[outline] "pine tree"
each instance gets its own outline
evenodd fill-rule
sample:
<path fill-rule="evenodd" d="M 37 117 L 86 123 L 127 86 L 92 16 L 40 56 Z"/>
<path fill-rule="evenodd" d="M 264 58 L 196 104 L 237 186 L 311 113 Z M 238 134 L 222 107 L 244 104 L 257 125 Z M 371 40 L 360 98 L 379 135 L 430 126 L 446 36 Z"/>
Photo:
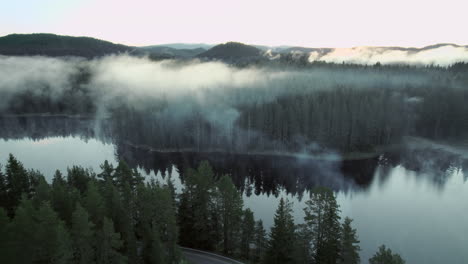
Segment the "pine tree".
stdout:
<path fill-rule="evenodd" d="M 313 262 L 312 260 L 311 243 L 312 240 L 309 228 L 305 224 L 301 224 L 297 226 L 296 231 L 296 242 L 295 246 L 294 255 L 295 263 L 298 264 L 307 264 Z"/>
<path fill-rule="evenodd" d="M 24 193 L 29 195 L 30 187 L 30 180 L 27 172 L 22 163 L 17 160 L 11 153 L 6 166 L 6 186 L 8 194 L 7 204 L 6 208 L 10 216 L 13 216 L 14 210 L 18 205 L 20 201 L 22 194 Z"/>
<path fill-rule="evenodd" d="M 97 175 L 99 179 L 100 179 L 105 182 L 109 182 L 108 181 L 112 183 L 114 179 L 114 168 L 112 164 L 110 164 L 106 159 L 103 164 L 100 165 L 100 167 L 102 171 L 101 173 Z"/>
<path fill-rule="evenodd" d="M 97 248 L 97 263 L 102 264 L 122 264 L 126 263 L 126 258 L 118 251 L 123 247 L 123 242 L 120 238 L 120 234 L 115 232 L 113 222 L 109 219 L 106 216 L 103 220 L 102 229 L 98 231 L 97 236 L 97 241 L 99 241 Z"/>
<path fill-rule="evenodd" d="M 292 204 L 282 198 L 281 199 L 274 218 L 274 224 L 272 228 L 270 233 L 270 237 L 264 263 L 269 264 L 285 264 L 294 263 L 293 254 L 295 242 L 295 237 L 294 232 L 295 228 L 292 213 Z"/>
<path fill-rule="evenodd" d="M 262 220 L 258 220 L 255 225 L 255 230 L 254 243 L 255 247 L 253 252 L 252 261 L 255 263 L 263 263 L 263 258 L 264 258 L 267 246 L 267 236 L 266 231 L 263 226 L 263 222 Z"/>
<path fill-rule="evenodd" d="M 51 193 L 51 202 L 52 206 L 59 216 L 65 222 L 67 226 L 71 226 L 71 220 L 74 209 L 75 200 L 72 196 L 78 196 L 76 188 L 75 191 L 76 195 L 73 195 L 74 191 L 69 189 L 67 185 L 60 172 L 56 171 L 52 182 Z"/>
<path fill-rule="evenodd" d="M 0 208 L 6 208 L 8 204 L 8 200 L 7 185 L 7 181 L 5 176 L 3 173 L 2 165 L 0 163 Z"/>
<path fill-rule="evenodd" d="M 73 259 L 73 248 L 72 244 L 71 237 L 68 231 L 65 227 L 65 225 L 61 223 L 57 227 L 57 244 L 52 263 L 61 264 L 67 264 L 72 263 Z"/>
<path fill-rule="evenodd" d="M 235 250 L 238 246 L 239 240 L 240 223 L 242 218 L 242 211 L 243 203 L 242 198 L 232 182 L 231 178 L 225 174 L 217 183 L 217 190 L 216 194 L 218 206 L 220 213 L 223 233 L 223 253 L 226 255 L 233 255 Z"/>
<path fill-rule="evenodd" d="M 167 263 L 166 258 L 166 257 L 163 246 L 161 243 L 160 238 L 159 232 L 158 232 L 157 228 L 153 227 L 151 230 L 151 234 L 150 249 L 148 256 L 147 263 L 156 264 L 163 264 Z"/>
<path fill-rule="evenodd" d="M 35 191 L 33 197 L 33 203 L 36 208 L 38 208 L 45 202 L 49 202 L 51 199 L 51 190 L 50 185 L 46 182 L 45 177 L 41 175 L 38 179 L 38 185 L 36 186 Z"/>
<path fill-rule="evenodd" d="M 62 221 L 58 219 L 57 215 L 53 210 L 47 201 L 40 206 L 36 216 L 37 222 L 37 228 L 34 240 L 35 239 L 37 241 L 36 246 L 35 263 L 54 263 L 59 262 L 66 263 L 70 261 L 72 256 L 69 237 L 65 229 Z"/>
<path fill-rule="evenodd" d="M 72 223 L 71 232 L 73 244 L 74 263 L 79 264 L 83 264 L 94 263 L 95 254 L 94 247 L 94 234 L 93 230 L 94 224 L 90 221 L 89 216 L 85 209 L 78 203 L 74 212 L 72 216 Z"/>
<path fill-rule="evenodd" d="M 32 263 L 35 259 L 36 255 L 37 242 L 35 238 L 36 237 L 37 225 L 34 219 L 36 212 L 30 200 L 26 199 L 24 194 L 18 207 L 15 212 L 15 216 L 11 224 L 11 234 L 13 234 L 11 238 L 11 246 L 8 250 L 10 254 L 8 263 Z"/>
<path fill-rule="evenodd" d="M 340 224 L 339 207 L 332 191 L 326 188 L 318 188 L 311 193 L 311 199 L 306 202 L 305 215 L 304 219 L 312 239 L 312 251 L 313 257 L 317 263 L 334 264 L 338 261 L 340 253 Z"/>
<path fill-rule="evenodd" d="M 360 258 L 359 253 L 360 249 L 359 245 L 360 241 L 359 241 L 356 233 L 356 229 L 353 229 L 351 225 L 352 219 L 346 217 L 342 225 L 341 238 L 341 258 L 340 263 L 345 264 L 360 264 Z"/>
<path fill-rule="evenodd" d="M 83 201 L 84 207 L 89 214 L 91 220 L 96 226 L 100 226 L 103 218 L 105 214 L 105 211 L 103 199 L 98 189 L 94 180 L 89 180 Z"/>
<path fill-rule="evenodd" d="M 251 260 L 252 256 L 250 248 L 250 243 L 254 242 L 255 236 L 255 223 L 254 216 L 253 212 L 249 209 L 247 208 L 244 212 L 242 221 L 241 234 L 241 241 L 240 245 L 241 257 L 246 260 Z"/>
<path fill-rule="evenodd" d="M 181 230 L 181 235 L 180 240 L 182 246 L 193 247 L 206 250 L 213 250 L 217 242 L 212 239 L 213 235 L 213 231 L 210 224 L 212 215 L 214 186 L 214 174 L 208 162 L 201 162 L 197 170 L 188 170 L 183 191 L 180 197 L 179 214 L 179 223 Z"/>
<path fill-rule="evenodd" d="M 405 264 L 405 261 L 401 258 L 400 254 L 392 253 L 391 249 L 385 247 L 387 246 L 383 245 L 379 248 L 378 252 L 375 253 L 373 257 L 369 259 L 369 263 L 372 264 Z"/>

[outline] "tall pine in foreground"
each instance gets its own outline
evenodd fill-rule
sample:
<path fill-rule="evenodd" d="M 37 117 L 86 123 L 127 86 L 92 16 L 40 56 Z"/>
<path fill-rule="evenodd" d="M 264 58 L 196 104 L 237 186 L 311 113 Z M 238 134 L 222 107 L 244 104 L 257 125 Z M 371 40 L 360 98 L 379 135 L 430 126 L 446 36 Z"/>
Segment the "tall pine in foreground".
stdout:
<path fill-rule="evenodd" d="M 263 225 L 263 221 L 262 220 L 258 220 L 255 224 L 254 239 L 253 241 L 255 246 L 253 250 L 252 257 L 252 261 L 255 263 L 263 263 L 264 258 L 267 247 L 267 234 L 265 229 Z"/>
<path fill-rule="evenodd" d="M 292 205 L 288 201 L 281 198 L 274 218 L 274 224 L 271 229 L 270 238 L 264 261 L 265 264 L 287 264 L 294 263 L 293 253 L 294 249 L 295 241 L 295 237 L 294 233 L 295 229 L 294 222 L 292 214 Z"/>
<path fill-rule="evenodd" d="M 318 188 L 312 192 L 310 200 L 306 202 L 305 215 L 304 219 L 311 236 L 312 242 L 312 253 L 316 263 L 327 264 L 336 264 L 340 257 L 340 236 L 341 228 L 340 223 L 339 208 L 332 190 L 325 188 Z"/>
<path fill-rule="evenodd" d="M 345 264 L 360 264 L 360 258 L 359 253 L 360 249 L 359 242 L 356 232 L 356 230 L 351 227 L 352 219 L 346 217 L 342 225 L 341 240 L 341 256 L 340 263 Z"/>

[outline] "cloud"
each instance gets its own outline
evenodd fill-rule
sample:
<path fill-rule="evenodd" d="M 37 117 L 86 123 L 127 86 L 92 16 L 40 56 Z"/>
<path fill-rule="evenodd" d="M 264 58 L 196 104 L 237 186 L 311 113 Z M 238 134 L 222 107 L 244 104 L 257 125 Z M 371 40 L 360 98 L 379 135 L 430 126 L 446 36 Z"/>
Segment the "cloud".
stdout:
<path fill-rule="evenodd" d="M 371 65 L 375 64 L 379 62 L 383 64 L 396 64 L 431 65 L 448 66 L 457 62 L 468 61 L 468 48 L 460 46 L 452 45 L 448 44 L 431 48 L 424 48 L 419 50 L 398 48 L 372 47 L 338 48 L 324 55 L 314 51 L 309 54 L 309 61 L 321 61 L 337 63 L 353 63 Z"/>

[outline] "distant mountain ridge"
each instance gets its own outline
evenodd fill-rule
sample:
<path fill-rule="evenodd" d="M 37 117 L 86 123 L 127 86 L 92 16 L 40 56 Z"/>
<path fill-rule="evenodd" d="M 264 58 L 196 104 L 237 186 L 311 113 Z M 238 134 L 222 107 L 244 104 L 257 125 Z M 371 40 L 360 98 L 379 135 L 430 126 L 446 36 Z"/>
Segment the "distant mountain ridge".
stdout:
<path fill-rule="evenodd" d="M 137 56 L 147 56 L 152 59 L 158 60 L 163 59 L 185 59 L 198 58 L 204 60 L 219 60 L 231 63 L 238 63 L 242 64 L 254 62 L 277 60 L 288 63 L 295 62 L 307 63 L 312 54 L 316 61 L 334 52 L 344 50 L 355 52 L 360 51 L 370 52 L 375 55 L 389 51 L 403 51 L 410 55 L 420 52 L 445 47 L 466 48 L 468 53 L 468 46 L 444 43 L 427 46 L 421 48 L 388 46 L 390 47 L 366 46 L 347 48 L 320 48 L 285 46 L 248 45 L 238 42 L 229 42 L 217 45 L 205 44 L 173 43 L 140 47 L 134 47 L 88 37 L 80 37 L 66 36 L 44 33 L 36 33 L 34 34 L 13 34 L 0 37 L 0 55 L 31 56 L 38 55 L 55 57 L 60 56 L 75 56 L 91 58 L 124 53 Z"/>
<path fill-rule="evenodd" d="M 13 34 L 2 37 L 0 37 L 0 54 L 5 55 L 32 55 L 57 56 L 77 56 L 89 58 L 102 56 L 115 53 L 130 52 L 136 48 L 120 44 L 116 44 L 106 41 L 88 37 L 76 37 L 42 33 L 36 33 L 34 34 Z"/>

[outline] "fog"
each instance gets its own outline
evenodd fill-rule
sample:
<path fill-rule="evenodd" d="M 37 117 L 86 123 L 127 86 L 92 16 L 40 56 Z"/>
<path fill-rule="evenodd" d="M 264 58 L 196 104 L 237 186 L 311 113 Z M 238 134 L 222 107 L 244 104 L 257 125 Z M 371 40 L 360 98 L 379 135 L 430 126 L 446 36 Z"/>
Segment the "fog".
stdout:
<path fill-rule="evenodd" d="M 350 151 L 367 149 L 372 146 L 396 143 L 407 131 L 436 126 L 431 133 L 436 136 L 442 136 L 445 128 L 452 134 L 465 131 L 455 126 L 464 125 L 458 120 L 442 120 L 448 124 L 440 122 L 437 115 L 446 115 L 441 111 L 434 114 L 431 109 L 437 109 L 442 91 L 448 94 L 446 100 L 454 101 L 463 98 L 464 84 L 451 76 L 449 70 L 444 68 L 404 67 L 365 67 L 349 65 L 323 65 L 300 68 L 295 67 L 253 66 L 240 68 L 220 62 L 186 61 L 170 60 L 154 61 L 144 57 L 136 57 L 123 54 L 88 60 L 78 58 L 18 57 L 0 56 L 0 112 L 12 114 L 38 114 L 42 113 L 91 116 L 100 121 L 109 117 L 120 121 L 118 131 L 127 131 L 122 138 L 136 144 L 147 144 L 155 148 L 177 148 L 243 151 L 249 150 L 297 153 L 314 153 L 314 148 L 303 147 L 317 145 L 322 151 Z M 458 106 L 459 115 L 452 115 L 463 120 L 466 107 L 457 101 L 450 105 Z M 426 123 L 417 124 L 414 117 L 419 118 Z M 140 128 L 138 134 L 130 132 L 136 128 Z M 413 122 L 415 129 L 406 129 Z M 444 108 L 448 113 L 454 110 Z"/>
<path fill-rule="evenodd" d="M 328 53 L 324 54 L 315 51 L 310 53 L 309 61 L 321 61 L 337 63 L 353 63 L 371 65 L 375 64 L 379 62 L 383 64 L 403 64 L 426 65 L 431 65 L 448 66 L 458 62 L 464 62 L 468 61 L 468 48 L 461 46 L 446 44 L 448 45 L 437 46 L 420 49 L 414 49 L 378 47 L 367 47 L 341 48 L 335 49 Z"/>

